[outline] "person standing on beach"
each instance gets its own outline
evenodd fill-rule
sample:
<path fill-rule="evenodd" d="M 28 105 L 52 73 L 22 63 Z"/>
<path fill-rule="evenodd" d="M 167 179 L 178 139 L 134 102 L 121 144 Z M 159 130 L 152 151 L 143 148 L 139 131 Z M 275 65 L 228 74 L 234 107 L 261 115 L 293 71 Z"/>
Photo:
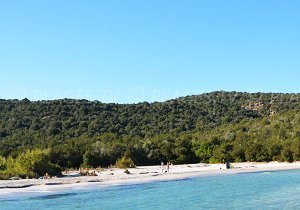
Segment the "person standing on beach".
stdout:
<path fill-rule="evenodd" d="M 163 174 L 164 172 L 164 163 L 165 162 L 161 161 L 161 168 Z"/>
<path fill-rule="evenodd" d="M 170 163 L 171 162 L 167 162 L 167 171 L 169 174 Z"/>

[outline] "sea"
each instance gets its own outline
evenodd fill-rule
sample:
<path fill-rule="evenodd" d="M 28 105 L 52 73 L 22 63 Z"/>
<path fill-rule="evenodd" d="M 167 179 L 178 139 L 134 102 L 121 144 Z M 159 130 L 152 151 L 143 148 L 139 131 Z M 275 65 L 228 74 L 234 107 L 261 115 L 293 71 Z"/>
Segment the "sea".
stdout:
<path fill-rule="evenodd" d="M 13 209 L 26 209 L 31 210 L 35 209 L 39 210 L 44 209 L 54 210 L 59 209 L 124 209 L 176 209 L 180 210 L 187 209 L 216 209 L 220 210 L 227 209 L 290 209 L 300 210 L 300 170 L 291 170 L 289 171 L 250 173 L 192 178 L 180 180 L 152 182 L 141 184 L 125 185 L 105 187 L 93 187 L 85 189 L 70 189 L 66 191 L 53 192 L 49 193 L 41 193 L 19 196 L 18 194 L 8 197 L 0 197 L 0 210 Z"/>

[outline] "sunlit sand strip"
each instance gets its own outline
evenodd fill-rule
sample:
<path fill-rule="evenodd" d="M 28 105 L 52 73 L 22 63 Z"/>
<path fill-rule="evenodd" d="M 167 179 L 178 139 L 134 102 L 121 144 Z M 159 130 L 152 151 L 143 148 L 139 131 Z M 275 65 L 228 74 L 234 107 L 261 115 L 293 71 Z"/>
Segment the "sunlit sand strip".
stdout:
<path fill-rule="evenodd" d="M 169 173 L 162 172 L 162 168 L 159 166 L 146 166 L 129 169 L 130 174 L 125 174 L 123 169 L 107 169 L 103 171 L 99 171 L 98 176 L 92 177 L 82 177 L 62 178 L 58 178 L 46 180 L 38 180 L 34 179 L 30 180 L 6 181 L 0 181 L 0 197 L 14 197 L 28 195 L 48 194 L 60 192 L 60 191 L 88 189 L 92 188 L 107 187 L 119 185 L 123 185 L 138 184 L 157 181 L 163 181 L 183 179 L 195 177 L 208 176 L 228 175 L 233 174 L 244 173 L 267 172 L 286 170 L 291 170 L 300 169 L 300 162 L 290 163 L 284 163 L 273 162 L 269 163 L 233 163 L 233 169 L 226 170 L 223 164 L 192 164 L 171 166 Z M 25 186 L 30 186 L 32 187 L 19 188 Z"/>

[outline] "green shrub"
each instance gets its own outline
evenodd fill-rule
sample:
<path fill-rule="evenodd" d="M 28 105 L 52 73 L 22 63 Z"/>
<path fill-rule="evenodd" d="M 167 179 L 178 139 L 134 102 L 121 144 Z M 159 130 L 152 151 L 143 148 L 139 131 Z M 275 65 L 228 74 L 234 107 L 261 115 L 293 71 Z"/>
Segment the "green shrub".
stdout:
<path fill-rule="evenodd" d="M 48 152 L 47 150 L 41 150 L 35 149 L 37 150 L 29 150 L 24 153 L 19 154 L 15 160 L 11 157 L 6 158 L 8 159 L 0 158 L 0 175 L 1 175 L 0 179 L 7 179 L 11 177 L 16 176 L 24 178 L 33 178 L 37 176 L 42 176 L 46 173 L 52 176 L 61 174 L 61 168 L 57 165 L 50 162 Z"/>
<path fill-rule="evenodd" d="M 6 163 L 6 159 L 5 158 L 0 156 L 0 172 L 6 170 L 7 166 Z"/>
<path fill-rule="evenodd" d="M 281 153 L 282 158 L 283 160 L 288 162 L 292 162 L 294 161 L 293 157 L 293 153 L 290 148 L 286 147 L 284 147 Z"/>
<path fill-rule="evenodd" d="M 0 173 L 0 180 L 8 180 L 10 177 L 6 174 L 4 174 Z"/>
<path fill-rule="evenodd" d="M 213 156 L 209 159 L 209 163 L 212 164 L 216 164 L 222 162 L 220 161 Z"/>
<path fill-rule="evenodd" d="M 134 168 L 136 167 L 134 163 L 131 158 L 125 157 L 122 158 L 117 161 L 115 166 L 118 168 L 124 169 L 129 168 Z"/>

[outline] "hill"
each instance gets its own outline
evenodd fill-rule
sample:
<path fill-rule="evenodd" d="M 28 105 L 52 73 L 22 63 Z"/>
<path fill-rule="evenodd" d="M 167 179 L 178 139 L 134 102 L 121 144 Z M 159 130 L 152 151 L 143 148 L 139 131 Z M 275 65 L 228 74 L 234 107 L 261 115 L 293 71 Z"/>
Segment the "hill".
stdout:
<path fill-rule="evenodd" d="M 116 104 L 107 104 L 96 101 L 78 100 L 69 99 L 49 101 L 9 100 L 0 100 L 0 155 L 16 157 L 29 149 L 49 149 L 51 161 L 62 167 L 78 167 L 83 163 L 92 166 L 106 166 L 115 163 L 120 157 L 127 156 L 134 160 L 135 164 L 154 164 L 163 159 L 170 160 L 180 163 L 196 162 L 200 161 L 215 162 L 227 160 L 236 161 L 261 161 L 282 159 L 289 160 L 299 159 L 299 155 L 294 147 L 299 145 L 299 122 L 300 94 L 217 92 L 184 97 L 160 103 Z M 266 152 L 271 145 L 277 148 L 277 152 L 271 153 Z M 250 154 L 250 150 L 253 150 L 260 154 Z M 270 141 L 275 144 L 265 143 Z"/>

